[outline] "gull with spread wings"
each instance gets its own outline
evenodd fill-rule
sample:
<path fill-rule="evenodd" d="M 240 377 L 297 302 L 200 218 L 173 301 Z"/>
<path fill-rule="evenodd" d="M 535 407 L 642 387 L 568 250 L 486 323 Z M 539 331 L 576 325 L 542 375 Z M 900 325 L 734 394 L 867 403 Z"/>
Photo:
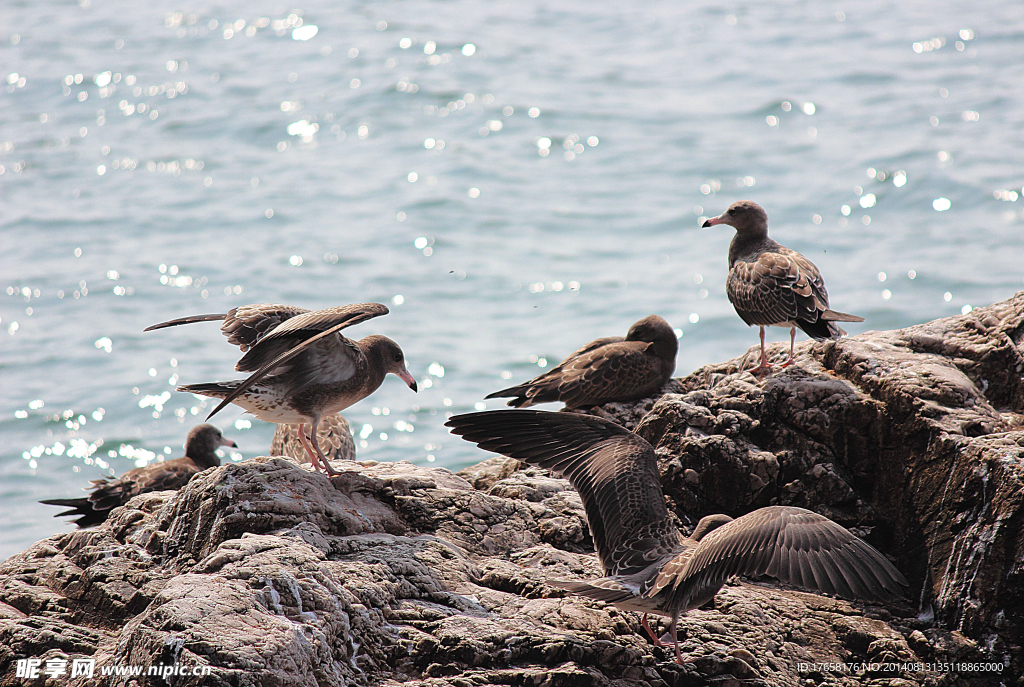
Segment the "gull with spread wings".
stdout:
<path fill-rule="evenodd" d="M 645 616 L 650 612 L 670 618 L 670 631 L 678 662 L 683 663 L 677 635 L 678 616 L 711 600 L 731 576 L 769 576 L 812 590 L 873 602 L 901 597 L 909 582 L 882 554 L 838 524 L 812 511 L 788 506 L 763 507 L 735 519 L 725 515 L 710 515 L 699 521 L 691 537 L 684 537 L 670 518 L 663 496 L 654 448 L 641 437 L 612 422 L 588 415 L 522 410 L 480 412 L 454 416 L 446 424 L 455 433 L 485 449 L 563 474 L 580 494 L 605 577 L 589 581 L 550 581 L 553 586 L 644 614 L 641 622 L 656 644 L 661 644 L 651 631 Z"/>
<path fill-rule="evenodd" d="M 253 373 L 244 380 L 183 385 L 176 390 L 223 399 L 208 417 L 212 417 L 229 403 L 234 403 L 262 420 L 277 423 L 298 423 L 300 440 L 314 466 L 320 466 L 330 475 L 337 474 L 318 445 L 317 432 L 321 416 L 342 410 L 370 395 L 380 386 L 388 372 L 397 375 L 415 392 L 418 386 L 406 367 L 404 355 L 399 345 L 385 336 L 371 335 L 357 341 L 346 338 L 339 330 L 390 312 L 385 305 L 374 303 L 363 303 L 312 311 L 292 306 L 269 304 L 257 304 L 238 307 L 225 314 L 202 315 L 182 318 L 150 326 L 146 331 L 195 322 L 223 320 L 221 330 L 244 354 L 235 367 L 236 371 Z M 304 431 L 307 424 L 311 426 L 309 437 Z"/>

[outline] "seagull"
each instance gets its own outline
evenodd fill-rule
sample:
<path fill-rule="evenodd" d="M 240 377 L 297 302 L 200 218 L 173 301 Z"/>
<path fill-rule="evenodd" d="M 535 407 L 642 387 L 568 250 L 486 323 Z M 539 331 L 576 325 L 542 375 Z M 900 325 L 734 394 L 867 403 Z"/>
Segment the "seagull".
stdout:
<path fill-rule="evenodd" d="M 388 372 L 397 375 L 415 392 L 418 384 L 406 368 L 404 355 L 398 344 L 385 336 L 371 335 L 355 342 L 343 336 L 339 330 L 390 312 L 385 305 L 374 303 L 363 303 L 312 311 L 287 305 L 257 304 L 242 306 L 227 313 L 186 317 L 150 326 L 146 331 L 195 322 L 223 320 L 221 330 L 244 354 L 234 368 L 239 372 L 253 372 L 246 380 L 181 385 L 176 390 L 223 399 L 207 418 L 211 417 L 231 402 L 266 422 L 298 424 L 299 439 L 314 467 L 321 466 L 329 476 L 337 475 L 319 446 L 317 436 L 320 419 L 325 414 L 336 413 L 369 396 L 380 386 Z M 305 430 L 307 424 L 311 426 L 308 437 Z"/>
<path fill-rule="evenodd" d="M 683 536 L 669 517 L 660 481 L 655 450 L 645 439 L 612 422 L 588 415 L 522 410 L 476 412 L 452 417 L 446 424 L 455 433 L 483 448 L 564 474 L 581 496 L 605 578 L 589 581 L 551 581 L 553 586 L 644 614 L 641 622 L 656 644 L 661 644 L 650 629 L 646 617 L 650 612 L 668 617 L 677 662 L 683 663 L 677 635 L 679 615 L 710 601 L 732 575 L 770 576 L 811 590 L 877 602 L 903 596 L 909 582 L 881 553 L 836 523 L 813 511 L 783 505 L 760 508 L 735 519 L 723 514 L 703 517 L 690 537 Z"/>
<path fill-rule="evenodd" d="M 57 514 L 55 518 L 70 515 L 79 516 L 74 522 L 80 529 L 104 522 L 112 509 L 123 505 L 134 496 L 153 491 L 176 490 L 182 487 L 196 474 L 208 468 L 220 466 L 220 460 L 215 451 L 221 446 L 237 447 L 233 441 L 224 437 L 219 429 L 209 424 L 201 424 L 191 429 L 185 443 L 185 457 L 155 463 L 128 471 L 117 479 L 100 479 L 91 481 L 93 491 L 88 497 L 69 499 L 51 499 L 39 501 L 44 504 L 67 507 L 71 509 Z"/>
<path fill-rule="evenodd" d="M 754 201 L 742 200 L 734 203 L 721 215 L 704 221 L 703 228 L 726 223 L 737 230 L 731 242 L 728 256 L 730 269 L 727 284 L 727 294 L 737 313 L 749 326 L 758 325 L 760 330 L 760 364 L 751 371 L 756 374 L 770 370 L 765 350 L 765 326 L 789 327 L 791 331 L 790 357 L 780 366 L 785 368 L 794 361 L 795 332 L 798 327 L 814 339 L 837 339 L 847 333 L 834 322 L 862 322 L 865 318 L 831 310 L 824 282 L 818 269 L 810 260 L 768 237 L 768 220 L 766 211 Z"/>
<path fill-rule="evenodd" d="M 596 339 L 575 352 L 551 370 L 522 384 L 489 394 L 486 399 L 512 397 L 506 404 L 513 407 L 526 407 L 545 402 L 563 402 L 567 408 L 588 407 L 614 401 L 630 400 L 649 396 L 660 390 L 673 374 L 678 346 L 677 338 L 668 322 L 656 315 L 651 315 L 638 321 L 631 326 L 625 338 L 616 336 Z"/>
<path fill-rule="evenodd" d="M 355 460 L 356 454 L 355 444 L 348 421 L 339 413 L 322 415 L 317 434 L 318 444 L 330 460 Z M 270 455 L 277 456 L 286 456 L 303 464 L 311 461 L 298 437 L 298 424 L 277 424 L 272 440 Z"/>

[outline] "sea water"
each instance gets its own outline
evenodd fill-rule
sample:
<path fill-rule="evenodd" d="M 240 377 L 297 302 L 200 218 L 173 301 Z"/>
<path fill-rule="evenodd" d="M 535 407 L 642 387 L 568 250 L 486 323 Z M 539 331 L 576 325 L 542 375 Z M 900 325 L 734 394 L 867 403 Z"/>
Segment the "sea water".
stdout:
<path fill-rule="evenodd" d="M 0 12 L 0 559 L 69 526 L 38 499 L 79 496 L 90 480 L 182 454 L 184 436 L 214 405 L 173 389 L 177 384 L 234 379 L 237 354 L 212 322 L 143 334 L 146 325 L 263 301 L 317 308 L 357 302 L 385 302 L 392 313 L 351 328 L 349 337 L 383 333 L 400 343 L 421 389 L 415 395 L 395 377 L 348 411 L 361 458 L 461 468 L 488 456 L 442 427 L 448 414 L 502 406 L 485 394 L 539 374 L 591 338 L 620 334 L 650 312 L 665 316 L 681 336 L 676 375 L 742 354 L 758 341 L 724 297 L 730 227 L 699 228 L 737 199 L 753 198 L 769 211 L 772 236 L 815 261 L 825 276 L 834 309 L 865 316 L 864 324 L 843 325 L 852 333 L 911 325 L 1005 299 L 1024 286 L 1024 101 L 1024 6 L 1019 3 L 859 2 L 706 3 L 685 1 L 619 2 L 224 2 L 154 3 L 9 1 Z M 231 407 L 212 419 L 238 446 L 225 461 L 266 454 L 273 428 Z M 789 332 L 774 328 L 769 339 L 784 347 Z"/>

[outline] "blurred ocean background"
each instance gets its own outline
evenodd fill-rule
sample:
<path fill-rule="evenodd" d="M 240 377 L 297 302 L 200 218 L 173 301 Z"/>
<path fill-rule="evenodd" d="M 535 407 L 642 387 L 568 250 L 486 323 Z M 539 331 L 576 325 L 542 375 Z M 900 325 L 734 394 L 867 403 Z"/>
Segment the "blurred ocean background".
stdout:
<path fill-rule="evenodd" d="M 724 297 L 730 228 L 698 226 L 742 197 L 767 208 L 773 237 L 810 257 L 823 270 L 834 308 L 866 317 L 851 333 L 908 326 L 1007 298 L 1024 286 L 1024 4 L 954 1 L 818 3 L 495 1 L 129 3 L 122 1 L 5 0 L 0 13 L 0 559 L 68 526 L 39 498 L 79 496 L 89 480 L 181 453 L 185 434 L 213 405 L 174 391 L 175 384 L 232 379 L 238 354 L 211 323 L 142 334 L 148 324 L 190 314 L 223 312 L 242 303 L 275 302 L 315 308 L 368 300 L 389 304 L 391 314 L 350 329 L 351 337 L 383 332 L 401 344 L 421 390 L 415 395 L 395 377 L 346 413 L 357 433 L 360 458 L 462 467 L 487 457 L 441 427 L 446 414 L 501 406 L 485 394 L 535 375 L 594 337 L 625 333 L 632 321 L 658 312 L 681 332 L 677 375 L 741 354 L 758 341 Z M 213 419 L 240 447 L 228 460 L 266 454 L 274 428 L 231 408 Z M 784 346 L 788 332 L 775 328 L 770 340 Z"/>

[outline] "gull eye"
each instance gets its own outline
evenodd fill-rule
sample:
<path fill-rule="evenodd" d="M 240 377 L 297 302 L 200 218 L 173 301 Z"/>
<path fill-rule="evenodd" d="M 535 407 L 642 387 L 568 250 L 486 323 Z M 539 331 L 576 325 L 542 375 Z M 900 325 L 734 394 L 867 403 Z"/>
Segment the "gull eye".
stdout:
<path fill-rule="evenodd" d="M 733 208 L 732 208 L 728 210 L 728 215 L 733 216 L 737 215 L 736 214 L 736 210 Z"/>

